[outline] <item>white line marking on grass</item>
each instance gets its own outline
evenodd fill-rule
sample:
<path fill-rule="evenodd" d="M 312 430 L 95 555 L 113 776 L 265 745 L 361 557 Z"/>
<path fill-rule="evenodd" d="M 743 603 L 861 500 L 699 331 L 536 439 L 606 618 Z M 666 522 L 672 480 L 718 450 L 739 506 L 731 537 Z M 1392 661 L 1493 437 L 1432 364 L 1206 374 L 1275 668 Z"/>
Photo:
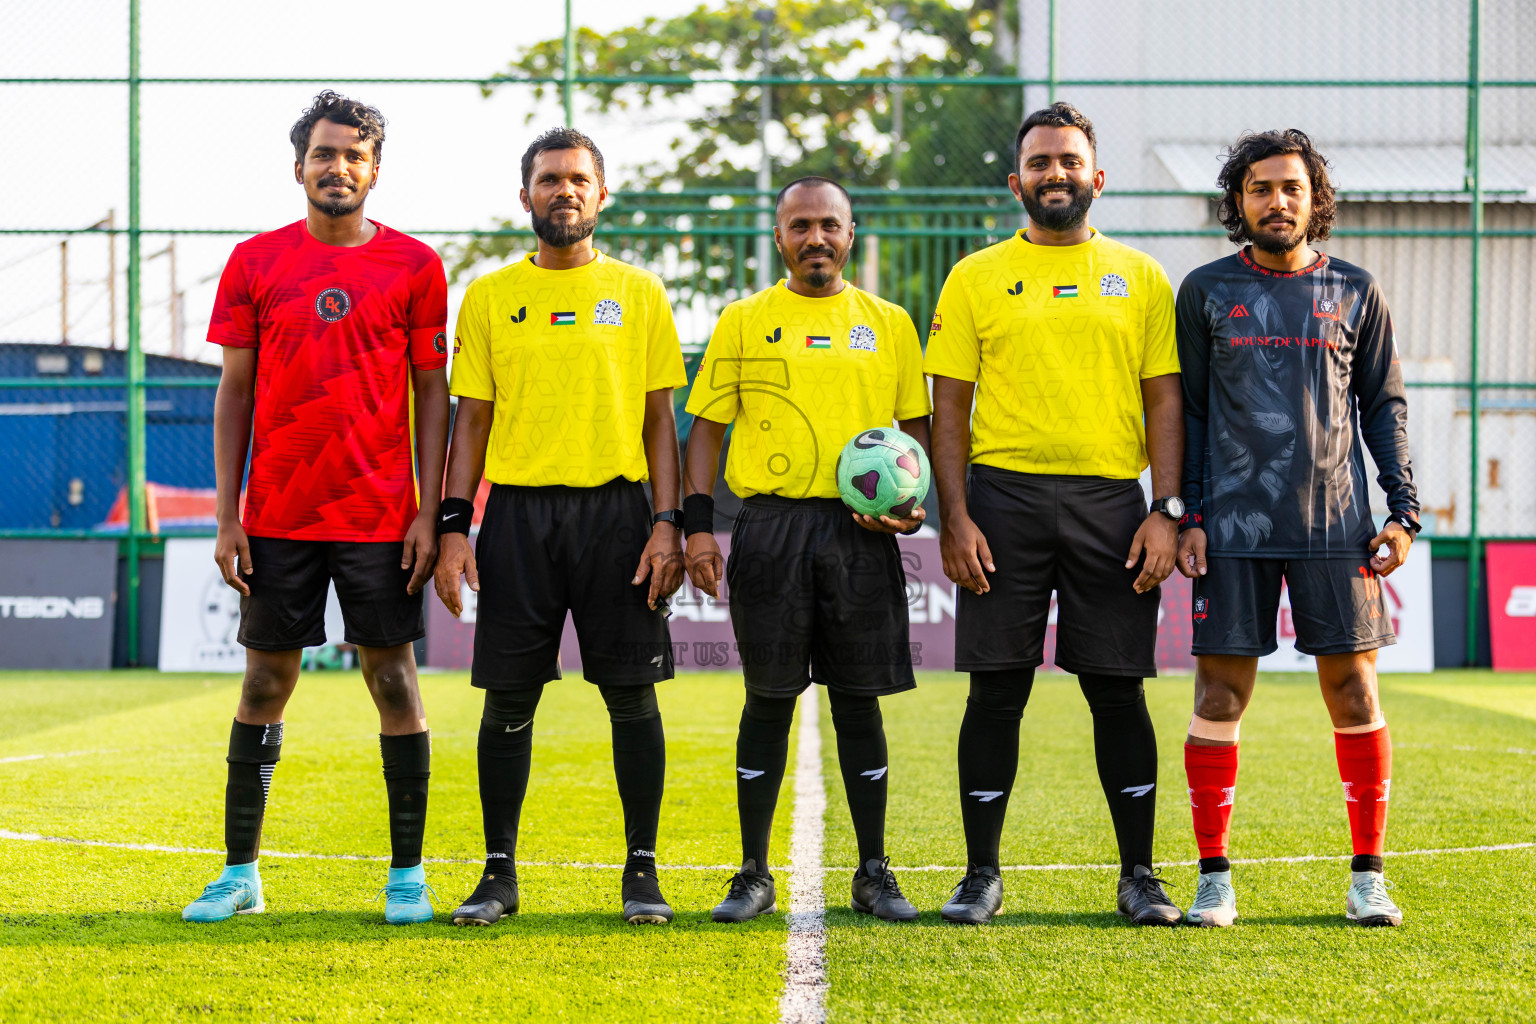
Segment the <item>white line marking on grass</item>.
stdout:
<path fill-rule="evenodd" d="M 786 943 L 787 960 L 784 989 L 780 1002 L 780 1020 L 786 1024 L 824 1024 L 826 1019 L 825 998 L 827 990 L 822 852 L 826 795 L 822 777 L 818 687 L 812 685 L 805 690 L 800 701 L 800 723 L 795 774 L 795 801 L 792 825 L 789 928 Z"/>
<path fill-rule="evenodd" d="M 80 839 L 0 829 L 0 840 L 5 840 L 183 855 L 225 855 L 222 849 Z M 1385 857 L 1411 857 L 1515 851 L 1536 848 L 1536 841 L 1386 852 Z M 828 872 L 854 872 L 853 867 L 823 866 L 801 860 L 799 842 L 792 842 L 793 871 L 791 884 L 792 900 L 799 899 L 798 877 L 824 876 Z M 262 849 L 261 857 L 289 859 L 384 862 L 392 858 L 382 855 L 310 853 Z M 1233 864 L 1247 865 L 1286 864 L 1351 860 L 1350 854 L 1310 854 L 1302 855 L 1230 859 Z M 1119 869 L 1119 864 L 1007 864 L 999 870 L 1021 872 L 1098 870 Z M 519 861 L 520 866 L 576 869 L 621 870 L 624 864 L 568 861 Z M 736 871 L 739 866 L 730 864 L 658 864 L 658 870 L 697 871 Z M 892 866 L 904 872 L 960 872 L 966 869 L 952 865 Z M 433 864 L 483 865 L 483 858 L 470 859 L 425 857 L 424 862 Z M 1197 866 L 1198 860 L 1154 862 L 1159 867 Z M 800 775 L 797 763 L 797 808 L 800 804 Z M 818 802 L 824 812 L 825 795 L 823 790 Z M 796 904 L 792 901 L 791 921 L 793 927 Z M 820 835 L 816 839 L 819 861 Z M 824 915 L 818 904 L 817 915 Z"/>
<path fill-rule="evenodd" d="M 82 750 L 69 752 L 47 753 L 0 757 L 0 764 L 36 761 L 53 758 L 69 758 L 97 754 L 112 753 L 113 751 Z"/>

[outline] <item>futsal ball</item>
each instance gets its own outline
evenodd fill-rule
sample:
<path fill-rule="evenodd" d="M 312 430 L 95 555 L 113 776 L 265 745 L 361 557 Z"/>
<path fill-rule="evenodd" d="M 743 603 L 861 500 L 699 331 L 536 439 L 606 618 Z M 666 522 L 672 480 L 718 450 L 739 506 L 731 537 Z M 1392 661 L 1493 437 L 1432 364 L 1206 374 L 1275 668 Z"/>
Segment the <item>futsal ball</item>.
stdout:
<path fill-rule="evenodd" d="M 837 481 L 842 501 L 856 512 L 876 517 L 884 515 L 897 519 L 907 518 L 927 495 L 931 477 L 929 461 L 921 445 L 909 435 L 889 426 L 864 430 L 853 437 L 842 450 L 837 463 Z"/>

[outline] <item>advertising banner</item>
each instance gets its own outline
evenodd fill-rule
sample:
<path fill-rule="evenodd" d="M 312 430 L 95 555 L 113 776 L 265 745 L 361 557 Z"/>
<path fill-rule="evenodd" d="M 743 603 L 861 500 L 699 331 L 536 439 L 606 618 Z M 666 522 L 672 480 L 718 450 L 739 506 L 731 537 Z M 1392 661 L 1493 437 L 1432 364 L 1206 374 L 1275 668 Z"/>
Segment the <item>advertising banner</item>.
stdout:
<path fill-rule="evenodd" d="M 937 536 L 898 538 L 906 577 L 913 661 L 916 669 L 952 670 L 955 662 L 955 617 L 959 587 L 944 577 Z M 730 620 L 728 588 L 722 587 L 721 601 L 695 590 L 687 580 L 672 598 L 670 625 L 674 662 L 678 669 L 731 669 L 741 665 Z M 476 617 L 475 594 L 461 583 L 462 617 L 456 621 L 432 594 L 427 599 L 427 660 L 434 667 L 466 669 L 470 666 Z M 1189 619 L 1190 585 L 1178 575 L 1163 583 L 1158 645 L 1159 664 L 1174 669 L 1191 668 Z M 573 627 L 568 616 L 561 644 L 561 662 L 569 670 L 580 666 L 580 655 Z M 1056 614 L 1053 597 L 1045 646 L 1046 670 L 1052 668 Z M 729 556 L 729 534 L 716 535 L 723 553 Z"/>
<path fill-rule="evenodd" d="M 111 665 L 117 557 L 116 540 L 0 540 L 0 669 L 106 669 Z"/>
<path fill-rule="evenodd" d="M 165 542 L 159 668 L 163 671 L 245 671 L 245 649 L 237 643 L 240 614 L 240 595 L 224 581 L 214 561 L 214 538 L 174 538 Z M 325 621 L 328 642 L 340 643 L 344 633 L 339 604 L 332 586 L 327 598 Z"/>
<path fill-rule="evenodd" d="M 1536 542 L 1494 542 L 1486 545 L 1488 604 L 1493 669 L 1502 671 L 1536 670 Z"/>
<path fill-rule="evenodd" d="M 1378 649 L 1378 672 L 1432 672 L 1434 668 L 1434 643 L 1431 554 L 1432 541 L 1422 540 L 1414 543 L 1407 561 L 1387 578 L 1377 577 L 1397 639 L 1397 644 Z M 1291 613 L 1289 588 L 1282 590 L 1277 627 L 1278 651 L 1259 660 L 1260 671 L 1316 671 L 1315 657 L 1298 652 L 1295 647 L 1296 635 Z"/>

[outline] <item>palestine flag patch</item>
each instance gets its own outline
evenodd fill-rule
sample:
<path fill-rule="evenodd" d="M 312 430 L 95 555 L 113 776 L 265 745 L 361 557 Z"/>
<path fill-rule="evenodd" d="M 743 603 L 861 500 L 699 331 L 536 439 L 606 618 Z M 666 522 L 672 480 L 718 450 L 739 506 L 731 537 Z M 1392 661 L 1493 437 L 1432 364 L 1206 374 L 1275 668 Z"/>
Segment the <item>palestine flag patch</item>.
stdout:
<path fill-rule="evenodd" d="M 1078 288 L 1075 284 L 1064 286 L 1053 286 L 1052 293 L 1052 298 L 1074 298 L 1078 297 Z"/>
<path fill-rule="evenodd" d="M 831 336 L 807 336 L 805 344 L 807 348 L 818 349 L 831 349 Z"/>
<path fill-rule="evenodd" d="M 550 315 L 550 325 L 563 326 L 575 325 L 576 321 L 576 315 L 574 311 L 568 312 L 552 312 Z"/>

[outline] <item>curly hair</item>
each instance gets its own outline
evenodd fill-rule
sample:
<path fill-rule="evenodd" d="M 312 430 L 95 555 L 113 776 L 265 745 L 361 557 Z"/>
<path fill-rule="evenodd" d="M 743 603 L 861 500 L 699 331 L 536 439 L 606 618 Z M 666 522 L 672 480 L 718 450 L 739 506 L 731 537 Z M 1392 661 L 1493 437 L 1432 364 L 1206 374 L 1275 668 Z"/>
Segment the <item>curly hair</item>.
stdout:
<path fill-rule="evenodd" d="M 1253 163 L 1278 155 L 1298 154 L 1307 170 L 1311 186 L 1311 212 L 1307 227 L 1307 241 L 1328 239 L 1337 214 L 1334 188 L 1329 178 L 1327 161 L 1304 132 L 1294 128 L 1281 131 L 1245 132 L 1224 154 L 1225 162 L 1217 178 L 1217 185 L 1224 191 L 1216 210 L 1218 220 L 1226 228 L 1231 242 L 1240 243 L 1252 240 L 1242 215 L 1241 196 Z"/>
<path fill-rule="evenodd" d="M 1083 132 L 1087 139 L 1092 155 L 1096 158 L 1096 138 L 1092 122 L 1074 106 L 1061 100 L 1029 114 L 1022 123 L 1016 135 L 1015 150 L 1016 162 L 1021 151 L 1025 137 L 1031 129 L 1038 126 L 1057 127 L 1073 127 Z"/>
<path fill-rule="evenodd" d="M 522 156 L 521 165 L 522 184 L 525 189 L 529 186 L 534 160 L 540 152 L 566 149 L 585 149 L 591 154 L 600 186 L 605 183 L 605 170 L 603 156 L 593 140 L 583 133 L 573 128 L 560 127 L 545 131 L 532 142 Z"/>
<path fill-rule="evenodd" d="M 327 89 L 316 95 L 310 107 L 305 110 L 290 131 L 290 140 L 294 146 L 297 160 L 302 163 L 306 156 L 314 126 L 321 120 L 357 128 L 360 141 L 373 141 L 372 154 L 375 166 L 379 163 L 385 136 L 386 120 L 377 109 Z"/>

